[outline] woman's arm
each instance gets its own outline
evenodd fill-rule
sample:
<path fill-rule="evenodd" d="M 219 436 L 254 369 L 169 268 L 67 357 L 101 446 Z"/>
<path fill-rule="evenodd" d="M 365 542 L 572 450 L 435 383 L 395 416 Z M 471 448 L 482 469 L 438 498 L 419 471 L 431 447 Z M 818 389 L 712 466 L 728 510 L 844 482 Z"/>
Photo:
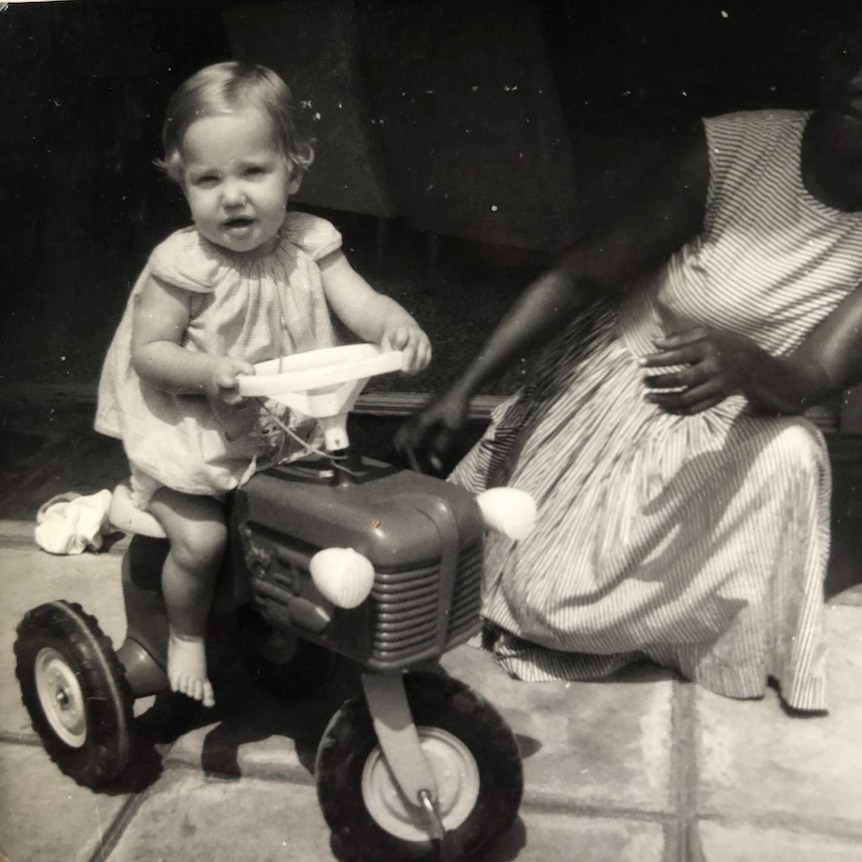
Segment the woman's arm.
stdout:
<path fill-rule="evenodd" d="M 647 397 L 670 412 L 692 414 L 708 409 L 732 394 L 743 393 L 754 408 L 764 413 L 796 415 L 846 388 L 862 381 L 862 286 L 844 300 L 812 333 L 795 352 L 785 357 L 773 357 L 748 339 L 714 331 L 704 327 L 692 327 L 657 342 L 658 352 L 643 359 L 642 363 L 646 368 L 680 364 L 689 366 L 682 371 L 648 377 L 647 386 L 654 388 L 678 388 L 678 392 L 664 393 L 652 392 Z"/>
<path fill-rule="evenodd" d="M 407 356 L 407 371 L 416 372 L 427 366 L 431 356 L 431 346 L 427 337 L 410 314 L 396 301 L 374 290 L 361 275 L 354 270 L 343 253 L 339 250 L 326 256 L 320 263 L 323 288 L 329 305 L 341 321 L 355 334 L 365 341 L 380 344 L 385 347 L 404 351 Z"/>
<path fill-rule="evenodd" d="M 501 322 L 470 365 L 454 385 L 470 398 L 482 384 L 508 367 L 511 362 L 564 329 L 587 304 L 598 297 L 626 291 L 636 277 L 656 266 L 696 234 L 702 227 L 709 176 L 708 152 L 702 124 L 698 124 L 661 168 L 649 173 L 603 223 L 561 256 L 556 265 L 533 282 Z"/>
<path fill-rule="evenodd" d="M 198 393 L 219 399 L 230 406 L 243 402 L 236 388 L 237 374 L 254 374 L 254 367 L 245 361 L 186 350 L 182 343 L 190 318 L 187 292 L 151 277 L 140 294 L 134 315 L 132 341 L 132 365 L 141 378 L 161 389 L 177 393 Z"/>
<path fill-rule="evenodd" d="M 469 402 L 484 383 L 506 369 L 513 361 L 562 331 L 585 306 L 599 296 L 626 291 L 637 277 L 655 267 L 702 229 L 709 179 L 709 161 L 704 126 L 699 122 L 660 169 L 654 170 L 617 206 L 611 216 L 561 256 L 556 265 L 533 282 L 503 319 L 473 360 L 447 391 L 401 427 L 394 441 L 400 450 L 412 450 L 429 441 L 432 449 L 445 449 L 449 437 L 463 422 Z"/>

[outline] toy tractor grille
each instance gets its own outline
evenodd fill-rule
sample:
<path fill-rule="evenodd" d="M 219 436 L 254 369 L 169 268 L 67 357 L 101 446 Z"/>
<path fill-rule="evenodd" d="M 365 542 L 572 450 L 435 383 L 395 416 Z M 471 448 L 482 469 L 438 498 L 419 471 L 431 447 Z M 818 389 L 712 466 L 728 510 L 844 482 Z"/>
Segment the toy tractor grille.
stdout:
<path fill-rule="evenodd" d="M 479 615 L 481 599 L 481 589 L 483 554 L 483 545 L 481 541 L 465 548 L 460 557 L 458 575 L 454 585 L 451 608 L 449 616 L 449 637 L 446 647 L 453 646 L 471 636 L 479 627 Z"/>
<path fill-rule="evenodd" d="M 453 581 L 435 564 L 409 570 L 391 571 L 377 569 L 372 597 L 375 620 L 371 659 L 384 665 L 441 652 L 462 642 L 478 629 L 483 549 L 481 541 L 462 549 Z"/>

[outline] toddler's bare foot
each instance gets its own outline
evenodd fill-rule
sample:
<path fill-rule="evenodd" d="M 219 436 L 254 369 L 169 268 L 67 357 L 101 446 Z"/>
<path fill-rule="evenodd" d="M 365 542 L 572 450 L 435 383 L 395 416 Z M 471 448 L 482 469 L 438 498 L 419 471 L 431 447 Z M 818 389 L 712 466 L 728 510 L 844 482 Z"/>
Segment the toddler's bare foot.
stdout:
<path fill-rule="evenodd" d="M 172 631 L 169 638 L 168 651 L 168 677 L 172 690 L 186 695 L 201 702 L 208 708 L 215 705 L 213 688 L 207 676 L 207 669 L 204 638 L 195 636 L 182 635 Z"/>

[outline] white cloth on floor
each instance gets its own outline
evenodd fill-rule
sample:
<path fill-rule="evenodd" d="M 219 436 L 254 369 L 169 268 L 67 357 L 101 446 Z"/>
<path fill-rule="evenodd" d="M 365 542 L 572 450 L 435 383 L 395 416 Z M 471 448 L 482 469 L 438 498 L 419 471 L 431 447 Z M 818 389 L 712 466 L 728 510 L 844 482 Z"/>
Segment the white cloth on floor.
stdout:
<path fill-rule="evenodd" d="M 35 540 L 41 548 L 53 554 L 79 554 L 89 549 L 100 550 L 103 542 L 102 536 L 113 531 L 107 520 L 112 498 L 111 490 L 103 490 L 91 495 L 81 495 L 74 492 L 68 492 L 54 497 L 41 506 L 37 514 L 37 525 L 35 529 Z"/>

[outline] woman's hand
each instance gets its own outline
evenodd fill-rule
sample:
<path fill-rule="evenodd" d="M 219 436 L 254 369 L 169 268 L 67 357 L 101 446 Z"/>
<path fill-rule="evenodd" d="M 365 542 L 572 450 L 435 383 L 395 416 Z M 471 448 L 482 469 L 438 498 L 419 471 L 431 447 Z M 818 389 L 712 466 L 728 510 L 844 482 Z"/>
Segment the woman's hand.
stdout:
<path fill-rule="evenodd" d="M 694 326 L 656 340 L 658 352 L 642 357 L 640 363 L 643 368 L 651 369 L 683 365 L 683 369 L 664 373 L 648 374 L 644 380 L 650 391 L 645 398 L 671 413 L 686 415 L 698 413 L 710 409 L 731 395 L 744 392 L 758 363 L 766 359 L 766 354 L 755 344 L 741 337 L 719 332 L 704 326 Z"/>
<path fill-rule="evenodd" d="M 424 331 L 415 324 L 405 324 L 398 325 L 385 330 L 381 339 L 381 346 L 386 350 L 400 350 L 404 352 L 406 360 L 403 370 L 408 373 L 416 373 L 422 370 L 429 364 L 432 352 L 430 341 Z"/>
<path fill-rule="evenodd" d="M 399 428 L 392 441 L 396 449 L 411 465 L 415 470 L 420 471 L 416 452 L 426 452 L 429 464 L 438 471 L 443 467 L 443 457 L 450 446 L 456 433 L 462 428 L 466 419 L 469 402 L 469 397 L 462 394 L 459 390 L 451 389 L 411 417 Z"/>

